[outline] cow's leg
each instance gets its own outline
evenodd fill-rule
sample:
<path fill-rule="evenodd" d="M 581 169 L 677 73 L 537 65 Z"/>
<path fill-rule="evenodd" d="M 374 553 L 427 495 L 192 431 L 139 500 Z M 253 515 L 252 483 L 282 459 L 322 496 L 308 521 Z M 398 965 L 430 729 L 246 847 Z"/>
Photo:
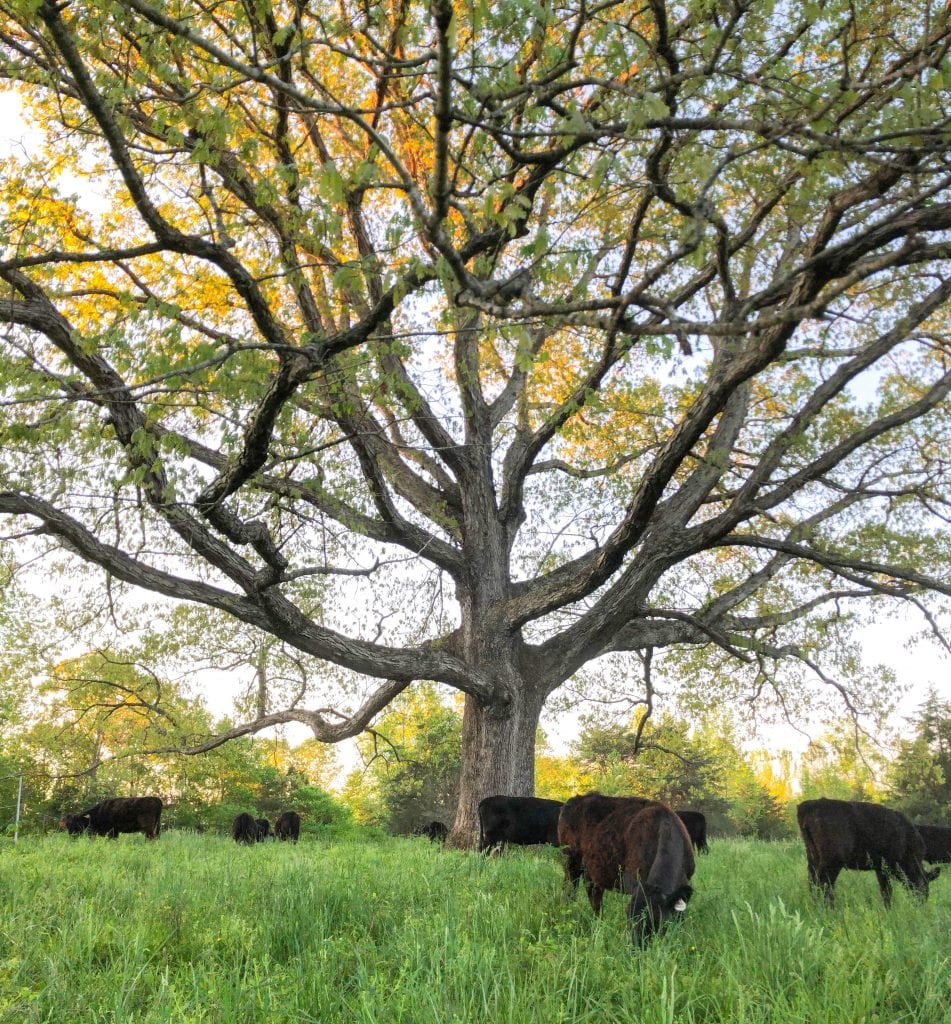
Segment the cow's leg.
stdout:
<path fill-rule="evenodd" d="M 599 886 L 586 879 L 585 886 L 588 898 L 595 915 L 600 915 L 604 890 Z"/>
<path fill-rule="evenodd" d="M 583 873 L 583 864 L 582 857 L 579 851 L 565 849 L 564 876 L 565 889 L 570 893 L 572 890 L 576 890 Z"/>
<path fill-rule="evenodd" d="M 817 883 L 822 887 L 826 903 L 830 908 L 834 906 L 834 885 L 840 870 L 838 866 L 825 867 L 818 868 L 816 872 L 817 879 Z"/>
<path fill-rule="evenodd" d="M 885 908 L 890 908 L 892 894 L 891 873 L 888 866 L 879 860 L 876 860 L 873 865 L 880 889 Z"/>
<path fill-rule="evenodd" d="M 917 861 L 907 861 L 897 866 L 897 873 L 900 880 L 909 890 L 913 894 L 920 899 L 926 900 L 928 896 L 929 884 L 940 874 L 940 869 L 936 868 L 930 871 L 925 869 L 922 863 Z"/>

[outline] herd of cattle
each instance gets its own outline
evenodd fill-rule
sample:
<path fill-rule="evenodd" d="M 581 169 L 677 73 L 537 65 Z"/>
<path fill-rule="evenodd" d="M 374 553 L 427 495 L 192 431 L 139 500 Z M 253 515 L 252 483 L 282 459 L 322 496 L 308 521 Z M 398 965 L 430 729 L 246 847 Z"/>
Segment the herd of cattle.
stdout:
<path fill-rule="evenodd" d="M 544 799 L 501 796 L 488 797 L 479 804 L 480 850 L 485 852 L 494 847 L 548 843 L 563 850 L 566 884 L 574 888 L 582 878 L 592 907 L 599 914 L 604 890 L 618 890 L 631 896 L 627 911 L 635 942 L 643 941 L 672 917 L 685 909 L 692 892 L 691 881 L 695 868 L 694 851 L 707 852 L 706 819 L 700 811 L 674 810 L 657 801 L 636 797 L 609 797 L 593 793 L 571 797 L 564 803 Z M 925 869 L 924 863 L 951 863 L 951 828 L 934 825 L 914 826 L 902 813 L 871 803 L 821 798 L 800 803 L 796 815 L 806 849 L 809 883 L 822 889 L 827 903 L 834 904 L 834 884 L 842 869 L 875 871 L 885 906 L 891 905 L 891 879 L 895 877 L 924 900 L 940 868 Z M 431 822 L 424 834 L 431 834 L 438 822 Z"/>
<path fill-rule="evenodd" d="M 148 840 L 158 838 L 163 804 L 159 797 L 150 796 L 105 799 L 87 810 L 76 814 L 67 814 L 59 823 L 70 835 L 88 834 L 115 838 L 121 833 L 142 832 Z M 256 819 L 246 812 L 234 817 L 231 835 L 238 843 L 252 843 L 264 840 L 272 834 L 270 823 L 266 817 Z M 297 842 L 300 833 L 301 817 L 296 811 L 284 811 L 274 823 L 273 835 L 280 840 Z"/>
<path fill-rule="evenodd" d="M 582 879 L 594 913 L 599 913 L 605 890 L 621 891 L 631 897 L 627 912 L 635 942 L 642 942 L 674 916 L 684 911 L 692 893 L 691 880 L 695 869 L 694 850 L 707 853 L 706 819 L 700 811 L 674 810 L 659 801 L 636 797 L 612 797 L 592 792 L 561 801 L 529 797 L 491 796 L 479 803 L 479 850 L 484 853 L 511 845 L 551 844 L 563 850 L 566 884 L 574 889 Z M 829 904 L 833 904 L 835 879 L 843 869 L 875 871 L 885 906 L 890 905 L 893 876 L 924 900 L 940 868 L 925 869 L 924 863 L 951 863 L 951 828 L 933 825 L 914 826 L 903 814 L 875 804 L 822 798 L 799 803 L 796 814 L 806 850 L 809 882 L 822 889 Z M 141 832 L 150 840 L 158 837 L 162 802 L 157 796 L 105 799 L 82 813 L 67 815 L 60 824 L 72 835 L 86 833 L 114 838 L 121 832 Z M 269 821 L 244 812 L 235 818 L 231 836 L 239 843 L 257 843 L 272 834 Z M 279 840 L 298 840 L 301 816 L 287 810 L 275 821 L 273 833 Z M 430 821 L 414 833 L 443 842 L 449 831 L 442 822 Z"/>

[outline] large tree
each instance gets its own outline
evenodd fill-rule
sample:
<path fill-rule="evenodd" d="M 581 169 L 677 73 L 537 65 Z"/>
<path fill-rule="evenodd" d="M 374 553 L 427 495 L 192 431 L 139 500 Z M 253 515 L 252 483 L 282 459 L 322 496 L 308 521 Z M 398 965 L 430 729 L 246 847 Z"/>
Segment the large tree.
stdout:
<path fill-rule="evenodd" d="M 478 799 L 490 792 L 531 793 L 535 731 L 545 699 L 588 663 L 612 652 L 704 645 L 728 654 L 753 691 L 778 687 L 776 665 L 795 658 L 830 683 L 834 632 L 861 598 L 914 600 L 937 628 L 934 594 L 948 595 L 947 524 L 949 232 L 948 15 L 944 0 L 903 3 L 646 2 L 341 0 L 332 6 L 299 0 L 0 0 L 0 65 L 44 141 L 6 159 L 2 177 L 2 439 L 0 508 L 23 556 L 54 543 L 102 570 L 117 602 L 125 585 L 218 610 L 365 681 L 363 700 L 266 711 L 245 729 L 298 719 L 326 741 L 356 734 L 413 679 L 431 679 L 465 691 L 462 792 L 453 839 L 469 836 Z"/>

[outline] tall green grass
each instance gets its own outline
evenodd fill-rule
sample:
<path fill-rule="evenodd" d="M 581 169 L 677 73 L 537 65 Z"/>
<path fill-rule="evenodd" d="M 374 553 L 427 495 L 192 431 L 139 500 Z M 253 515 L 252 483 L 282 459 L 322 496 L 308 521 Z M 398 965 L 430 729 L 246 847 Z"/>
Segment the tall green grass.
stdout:
<path fill-rule="evenodd" d="M 154 845 L 129 835 L 115 842 L 56 836 L 0 846 L 0 1023 L 103 1024 L 307 1022 L 433 1022 L 452 1024 L 737 1022 L 781 1024 L 936 1024 L 947 1021 L 951 990 L 951 877 L 938 878 L 924 907 L 897 886 L 892 911 L 884 911 L 871 873 L 844 873 L 837 886 L 838 906 L 831 912 L 807 892 L 804 857 L 797 843 L 712 842 L 710 856 L 699 858 L 694 897 L 682 921 L 641 951 L 630 946 L 621 895 L 607 894 L 603 919 L 594 920 L 583 894 L 565 898 L 556 851 L 517 851 L 495 859 L 435 848 L 423 839 L 241 846 L 215 837 L 167 833 Z"/>

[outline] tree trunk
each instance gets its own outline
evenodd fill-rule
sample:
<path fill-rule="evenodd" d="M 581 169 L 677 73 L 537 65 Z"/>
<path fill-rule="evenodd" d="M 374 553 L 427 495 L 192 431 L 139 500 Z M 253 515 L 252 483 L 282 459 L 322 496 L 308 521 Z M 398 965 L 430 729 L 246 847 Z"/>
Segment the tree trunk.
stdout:
<path fill-rule="evenodd" d="M 449 845 L 470 849 L 478 839 L 478 803 L 487 796 L 500 794 L 523 796 L 534 796 L 534 760 L 536 735 L 544 697 L 521 682 L 509 688 L 512 698 L 509 704 L 488 706 L 467 695 L 463 721 L 459 802 L 456 816 L 449 838 Z"/>

